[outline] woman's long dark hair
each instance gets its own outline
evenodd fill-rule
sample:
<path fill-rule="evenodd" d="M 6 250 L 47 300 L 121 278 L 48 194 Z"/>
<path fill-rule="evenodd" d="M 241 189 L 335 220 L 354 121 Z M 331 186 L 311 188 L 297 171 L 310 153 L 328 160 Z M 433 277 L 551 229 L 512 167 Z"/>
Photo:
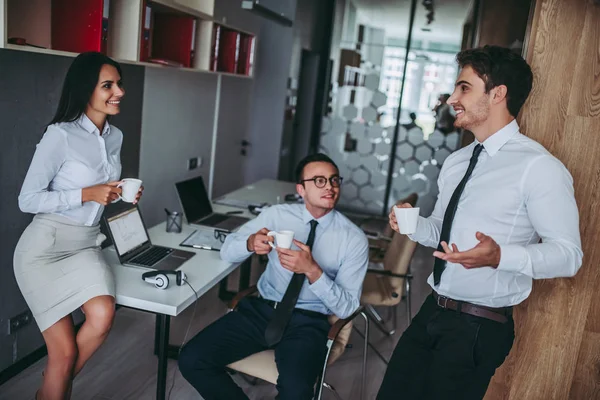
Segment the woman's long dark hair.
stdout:
<path fill-rule="evenodd" d="M 100 71 L 103 65 L 107 64 L 115 67 L 122 78 L 122 72 L 120 64 L 103 54 L 96 52 L 86 52 L 78 55 L 70 66 L 65 79 L 58 107 L 55 115 L 49 125 L 62 122 L 71 122 L 76 120 L 82 115 L 86 108 L 98 82 Z"/>

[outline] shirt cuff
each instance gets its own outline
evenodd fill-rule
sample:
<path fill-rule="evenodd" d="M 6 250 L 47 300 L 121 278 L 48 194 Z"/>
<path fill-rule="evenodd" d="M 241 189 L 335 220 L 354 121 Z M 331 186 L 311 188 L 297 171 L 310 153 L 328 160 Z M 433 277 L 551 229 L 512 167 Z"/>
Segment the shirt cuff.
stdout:
<path fill-rule="evenodd" d="M 329 293 L 330 293 L 334 283 L 323 271 L 320 277 L 316 281 L 309 285 L 309 289 L 310 288 L 314 294 L 321 298 L 325 297 Z"/>
<path fill-rule="evenodd" d="M 71 209 L 79 207 L 83 206 L 82 205 L 82 189 L 75 189 L 73 190 L 67 191 L 67 200 L 68 208 Z"/>
<path fill-rule="evenodd" d="M 419 242 L 424 241 L 428 239 L 427 235 L 427 231 L 425 227 L 426 225 L 426 218 L 419 216 L 417 222 L 417 226 L 414 234 L 408 234 L 407 237 L 411 240 L 415 242 Z"/>
<path fill-rule="evenodd" d="M 500 262 L 497 268 L 499 270 L 505 271 L 520 272 L 525 268 L 527 261 L 527 252 L 524 246 L 517 245 L 500 245 L 501 253 L 501 257 Z"/>
<path fill-rule="evenodd" d="M 235 253 L 240 257 L 244 257 L 246 258 L 255 253 L 250 251 L 249 252 L 247 245 L 248 237 L 244 238 L 246 239 L 236 241 L 237 246 L 235 246 Z"/>

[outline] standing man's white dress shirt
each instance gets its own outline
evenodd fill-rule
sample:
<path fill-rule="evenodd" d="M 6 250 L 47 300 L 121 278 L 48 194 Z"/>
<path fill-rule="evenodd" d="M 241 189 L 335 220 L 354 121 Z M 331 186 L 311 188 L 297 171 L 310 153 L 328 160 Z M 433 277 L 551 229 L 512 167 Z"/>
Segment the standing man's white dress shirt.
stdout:
<path fill-rule="evenodd" d="M 73 122 L 53 124 L 48 127 L 37 148 L 23 184 L 19 197 L 19 207 L 24 212 L 36 214 L 41 213 L 50 213 L 60 215 L 85 226 L 92 226 L 98 224 L 104 208 L 101 204 L 91 201 L 82 204 L 81 197 L 83 188 L 118 180 L 121 173 L 120 153 L 124 134 L 117 128 L 105 122 L 102 134 L 84 112 L 79 119 Z"/>
<path fill-rule="evenodd" d="M 497 268 L 487 267 L 468 269 L 459 264 L 448 262 L 438 287 L 434 285 L 433 274 L 427 279 L 430 286 L 442 296 L 491 307 L 503 307 L 515 305 L 526 299 L 531 291 L 533 278 L 538 279 L 573 276 L 581 266 L 583 253 L 581 247 L 578 210 L 574 197 L 573 182 L 571 175 L 561 162 L 535 141 L 521 134 L 517 122 L 514 120 L 483 142 L 483 150 L 461 196 L 453 223 L 449 242 L 457 245 L 460 252 L 477 246 L 476 232 L 481 232 L 495 240 L 501 248 L 501 259 Z M 429 218 L 420 217 L 416 232 L 409 238 L 429 247 L 438 247 L 444 214 L 453 192 L 464 175 L 476 142 L 448 156 L 438 178 L 439 196 L 432 214 Z"/>

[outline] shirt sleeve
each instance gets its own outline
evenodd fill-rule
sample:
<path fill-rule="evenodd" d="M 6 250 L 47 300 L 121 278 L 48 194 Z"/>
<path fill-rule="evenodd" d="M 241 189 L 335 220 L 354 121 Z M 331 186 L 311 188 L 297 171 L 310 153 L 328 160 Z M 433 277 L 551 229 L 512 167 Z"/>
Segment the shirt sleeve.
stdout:
<path fill-rule="evenodd" d="M 49 190 L 49 186 L 65 161 L 68 149 L 64 132 L 50 125 L 37 146 L 18 198 L 20 210 L 27 213 L 48 213 L 64 211 L 81 206 L 81 189 L 58 191 Z"/>
<path fill-rule="evenodd" d="M 247 250 L 247 241 L 249 236 L 264 228 L 271 230 L 269 221 L 272 221 L 272 216 L 276 211 L 270 208 L 260 213 L 256 218 L 252 219 L 241 226 L 237 232 L 233 232 L 227 235 L 226 239 L 220 251 L 220 255 L 223 260 L 229 262 L 234 262 L 238 263 L 243 261 L 249 257 L 253 253 Z"/>
<path fill-rule="evenodd" d="M 583 254 L 581 245 L 578 210 L 574 195 L 573 182 L 571 175 L 561 162 L 551 156 L 544 155 L 533 161 L 523 181 L 523 191 L 528 216 L 535 230 L 542 242 L 525 246 L 517 245 L 501 245 L 501 259 L 497 269 L 520 273 L 538 279 L 575 276 L 581 265 Z"/>
<path fill-rule="evenodd" d="M 368 239 L 362 234 L 357 236 L 348 243 L 347 253 L 334 280 L 324 273 L 322 273 L 321 277 L 309 286 L 312 291 L 332 313 L 342 319 L 350 316 L 353 312 L 357 310 L 360 304 L 360 298 L 364 279 L 368 266 L 369 254 Z"/>
<path fill-rule="evenodd" d="M 444 170 L 442 167 L 438 180 L 439 193 L 432 214 L 427 218 L 420 216 L 418 218 L 416 232 L 407 236 L 413 241 L 415 241 L 425 246 L 430 247 L 437 248 L 440 238 L 444 214 L 445 211 L 442 207 L 441 196 L 444 186 L 444 179 L 442 178 Z"/>

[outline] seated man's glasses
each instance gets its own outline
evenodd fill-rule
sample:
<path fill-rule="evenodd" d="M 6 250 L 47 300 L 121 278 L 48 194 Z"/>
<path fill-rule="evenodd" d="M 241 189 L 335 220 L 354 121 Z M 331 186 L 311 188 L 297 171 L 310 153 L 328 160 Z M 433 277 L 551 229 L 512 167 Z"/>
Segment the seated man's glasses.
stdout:
<path fill-rule="evenodd" d="M 342 184 L 343 178 L 337 175 L 335 175 L 328 178 L 327 178 L 323 176 L 316 176 L 310 179 L 307 179 L 301 180 L 301 184 L 302 183 L 309 181 L 313 181 L 315 185 L 317 188 L 321 188 L 325 187 L 328 181 L 329 181 L 332 187 L 338 187 Z"/>

